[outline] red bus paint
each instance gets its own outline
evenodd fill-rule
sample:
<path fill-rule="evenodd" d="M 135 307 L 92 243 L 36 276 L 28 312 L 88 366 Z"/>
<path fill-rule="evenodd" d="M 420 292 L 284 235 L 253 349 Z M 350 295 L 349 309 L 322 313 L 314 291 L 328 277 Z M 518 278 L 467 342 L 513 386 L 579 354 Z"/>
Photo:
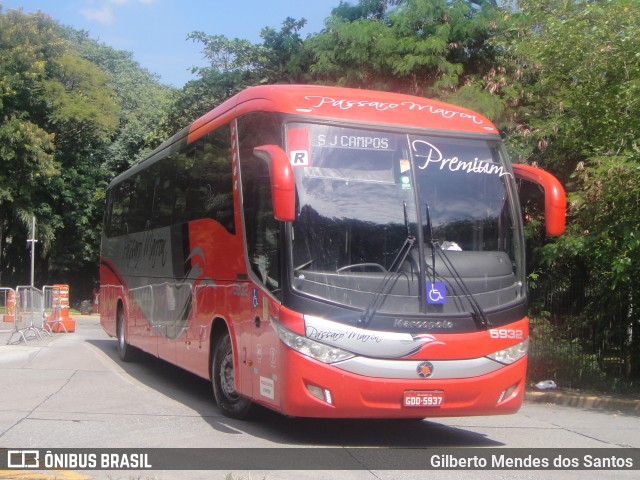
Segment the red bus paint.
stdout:
<path fill-rule="evenodd" d="M 121 358 L 127 362 L 140 349 L 212 381 L 215 400 L 225 415 L 241 419 L 257 403 L 290 416 L 408 418 L 513 413 L 523 400 L 529 334 L 524 279 L 524 244 L 515 178 L 536 182 L 545 190 L 548 234 L 559 235 L 564 227 L 565 192 L 554 177 L 538 169 L 509 163 L 496 126 L 475 112 L 427 99 L 389 93 L 316 86 L 257 86 L 237 94 L 171 138 L 109 185 L 101 251 L 101 324 L 109 335 L 116 337 Z"/>

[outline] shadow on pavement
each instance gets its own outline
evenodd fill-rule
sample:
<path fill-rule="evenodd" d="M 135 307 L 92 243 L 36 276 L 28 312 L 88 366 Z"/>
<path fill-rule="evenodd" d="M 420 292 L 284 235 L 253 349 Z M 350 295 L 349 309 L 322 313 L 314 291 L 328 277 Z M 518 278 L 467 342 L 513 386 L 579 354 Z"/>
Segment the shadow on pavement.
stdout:
<path fill-rule="evenodd" d="M 250 420 L 243 421 L 225 418 L 217 408 L 213 399 L 210 382 L 150 355 L 141 353 L 136 363 L 124 363 L 118 358 L 115 339 L 103 340 L 86 340 L 102 351 L 133 378 L 167 397 L 184 404 L 199 413 L 214 429 L 226 433 L 243 433 L 273 442 L 278 446 L 295 445 L 314 445 L 352 447 L 395 447 L 414 448 L 437 447 L 487 447 L 504 445 L 481 434 L 427 420 L 314 419 L 310 418 L 289 418 L 257 405 Z"/>

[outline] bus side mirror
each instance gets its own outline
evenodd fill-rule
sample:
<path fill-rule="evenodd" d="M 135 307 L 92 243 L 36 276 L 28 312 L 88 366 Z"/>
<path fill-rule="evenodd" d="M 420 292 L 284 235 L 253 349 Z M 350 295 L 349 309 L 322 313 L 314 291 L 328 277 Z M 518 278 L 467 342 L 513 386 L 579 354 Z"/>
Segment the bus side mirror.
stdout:
<path fill-rule="evenodd" d="M 512 164 L 513 170 L 516 178 L 529 181 L 541 186 L 544 191 L 545 201 L 545 214 L 546 232 L 548 236 L 556 236 L 560 235 L 564 232 L 566 217 L 566 195 L 564 189 L 558 179 L 549 173 L 541 169 L 527 165 L 521 164 Z"/>
<path fill-rule="evenodd" d="M 272 199 L 275 219 L 279 221 L 295 221 L 295 181 L 293 169 L 285 152 L 279 147 L 275 145 L 263 145 L 254 148 L 254 154 L 260 158 L 266 161 L 269 167 Z"/>

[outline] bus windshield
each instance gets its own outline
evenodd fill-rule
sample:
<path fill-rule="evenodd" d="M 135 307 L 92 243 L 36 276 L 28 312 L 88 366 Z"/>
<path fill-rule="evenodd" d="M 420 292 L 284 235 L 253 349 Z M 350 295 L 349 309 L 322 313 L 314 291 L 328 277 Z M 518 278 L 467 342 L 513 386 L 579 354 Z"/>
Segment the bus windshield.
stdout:
<path fill-rule="evenodd" d="M 523 248 L 520 243 L 521 229 L 511 171 L 498 141 L 475 138 L 412 134 L 323 125 L 289 124 L 287 135 L 289 153 L 295 172 L 297 195 L 297 214 L 290 236 L 292 285 L 297 292 L 334 303 L 365 310 L 375 302 L 377 312 L 391 314 L 414 314 L 436 312 L 451 314 L 472 312 L 472 302 L 489 312 L 523 301 Z"/>

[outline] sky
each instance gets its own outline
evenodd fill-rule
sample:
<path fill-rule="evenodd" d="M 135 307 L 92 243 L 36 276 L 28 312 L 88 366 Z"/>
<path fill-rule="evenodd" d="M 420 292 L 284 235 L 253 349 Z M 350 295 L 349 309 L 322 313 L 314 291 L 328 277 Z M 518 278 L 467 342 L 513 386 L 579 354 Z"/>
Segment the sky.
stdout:
<path fill-rule="evenodd" d="M 307 20 L 307 25 L 302 31 L 303 38 L 310 34 L 319 32 L 324 26 L 324 20 L 330 16 L 331 10 L 339 4 L 341 0 L 0 0 L 2 11 L 21 8 L 26 13 L 41 11 L 60 23 L 81 30 L 88 31 L 90 37 L 115 49 L 132 52 L 134 58 L 142 67 L 159 76 L 162 83 L 169 84 L 179 88 L 194 77 L 190 72 L 192 66 L 207 66 L 201 55 L 201 44 L 185 39 L 192 31 L 201 31 L 209 35 L 224 35 L 229 38 L 247 39 L 254 43 L 260 43 L 260 30 L 269 26 L 279 31 L 282 22 L 288 17 Z"/>

